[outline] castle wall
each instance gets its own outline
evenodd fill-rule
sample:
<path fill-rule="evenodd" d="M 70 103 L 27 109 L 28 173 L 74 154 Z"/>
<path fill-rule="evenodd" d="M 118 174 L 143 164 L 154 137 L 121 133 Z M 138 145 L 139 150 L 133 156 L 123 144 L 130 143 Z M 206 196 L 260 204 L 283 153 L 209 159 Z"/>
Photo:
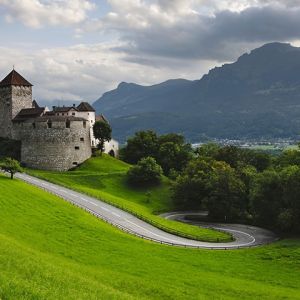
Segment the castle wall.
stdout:
<path fill-rule="evenodd" d="M 76 112 L 76 116 L 79 117 L 85 118 L 89 123 L 90 125 L 90 130 L 91 142 L 91 146 L 94 147 L 96 146 L 96 140 L 94 136 L 93 129 L 93 128 L 95 121 L 95 112 L 87 112 L 83 111 L 85 112 Z"/>
<path fill-rule="evenodd" d="M 4 86 L 0 88 L 0 137 L 5 137 L 12 138 L 12 120 L 22 109 L 27 108 L 32 108 L 32 86 Z"/>
<path fill-rule="evenodd" d="M 83 121 L 71 121 L 70 128 L 66 128 L 66 123 L 61 121 L 52 121 L 52 128 L 48 128 L 47 122 L 36 122 L 34 126 L 32 122 L 26 123 L 16 124 L 15 130 L 19 132 L 19 135 L 22 141 L 21 162 L 30 168 L 40 169 L 62 171 L 68 170 L 83 162 L 91 157 L 90 132 L 90 128 L 87 123 L 84 128 Z"/>
<path fill-rule="evenodd" d="M 5 87 L 0 87 L 0 137 L 5 137 L 3 138 L 9 137 L 10 139 L 11 135 L 12 124 L 11 119 L 11 88 L 12 87 L 9 86 Z"/>

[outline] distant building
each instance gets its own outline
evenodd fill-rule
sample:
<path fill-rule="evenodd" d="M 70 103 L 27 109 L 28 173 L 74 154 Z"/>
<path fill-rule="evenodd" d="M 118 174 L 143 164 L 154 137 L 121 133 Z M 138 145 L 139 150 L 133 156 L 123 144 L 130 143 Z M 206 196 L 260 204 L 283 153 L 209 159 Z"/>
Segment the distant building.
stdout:
<path fill-rule="evenodd" d="M 108 122 L 104 116 L 96 116 L 93 108 L 88 102 L 82 102 L 78 106 L 62 107 L 53 107 L 52 111 L 44 107 L 40 107 L 37 102 L 32 100 L 32 84 L 30 83 L 17 72 L 14 70 L 0 82 L 0 137 L 8 138 L 21 141 L 21 162 L 29 167 L 40 169 L 64 171 L 72 168 L 90 158 L 92 154 L 92 148 L 96 147 L 98 143 L 93 134 L 93 126 L 96 120 L 100 120 L 104 122 Z M 117 141 L 112 140 L 109 142 L 105 143 L 105 152 L 113 156 L 117 156 L 119 146 Z"/>

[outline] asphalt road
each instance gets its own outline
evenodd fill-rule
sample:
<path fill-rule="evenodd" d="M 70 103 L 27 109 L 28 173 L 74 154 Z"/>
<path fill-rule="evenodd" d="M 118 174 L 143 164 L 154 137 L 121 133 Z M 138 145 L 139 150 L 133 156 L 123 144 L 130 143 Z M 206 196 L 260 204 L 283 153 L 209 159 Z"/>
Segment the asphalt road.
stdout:
<path fill-rule="evenodd" d="M 215 226 L 225 231 L 232 233 L 236 238 L 235 242 L 223 243 L 210 243 L 187 239 L 165 232 L 153 226 L 122 210 L 99 200 L 58 185 L 24 174 L 16 174 L 16 177 L 26 182 L 39 187 L 62 198 L 67 201 L 86 210 L 97 217 L 119 228 L 124 231 L 137 236 L 163 244 L 173 245 L 177 246 L 197 248 L 216 249 L 233 249 L 253 246 L 270 242 L 276 239 L 275 235 L 270 236 L 271 233 L 255 227 L 253 230 L 249 227 L 247 230 L 240 225 L 236 225 L 237 227 L 222 227 L 222 225 Z M 179 219 L 184 216 L 181 215 L 180 218 L 177 213 L 171 217 L 171 215 L 165 217 L 173 219 L 172 218 L 176 218 L 176 214 Z M 205 226 L 209 226 L 214 224 L 205 224 Z M 262 234 L 263 238 L 259 238 Z"/>
<path fill-rule="evenodd" d="M 236 246 L 240 248 L 241 247 L 245 247 L 263 245 L 271 243 L 279 239 L 273 232 L 268 230 L 254 226 L 248 225 L 237 224 L 219 223 L 212 223 L 204 222 L 193 220 L 189 220 L 187 216 L 200 216 L 202 217 L 207 216 L 207 212 L 191 212 L 188 211 L 184 212 L 172 212 L 160 215 L 165 218 L 178 221 L 193 225 L 202 227 L 207 228 L 212 228 L 218 230 L 224 231 L 230 233 L 234 237 L 234 241 L 225 244 L 230 247 Z"/>

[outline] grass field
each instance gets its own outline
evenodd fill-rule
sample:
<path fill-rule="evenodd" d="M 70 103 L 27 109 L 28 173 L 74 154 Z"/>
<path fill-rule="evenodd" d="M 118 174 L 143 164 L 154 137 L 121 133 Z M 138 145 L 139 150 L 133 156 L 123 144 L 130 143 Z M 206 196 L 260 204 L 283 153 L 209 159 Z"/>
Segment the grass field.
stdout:
<path fill-rule="evenodd" d="M 27 170 L 28 173 L 50 181 L 87 194 L 122 208 L 139 216 L 150 222 L 155 222 L 155 226 L 162 227 L 168 227 L 170 232 L 175 231 L 179 231 L 182 235 L 187 234 L 196 239 L 204 241 L 228 241 L 232 238 L 227 234 L 213 230 L 201 228 L 165 219 L 156 215 L 159 212 L 169 211 L 173 209 L 170 199 L 170 183 L 167 178 L 163 178 L 163 183 L 157 187 L 146 189 L 136 189 L 129 187 L 126 181 L 126 173 L 131 166 L 123 162 L 115 159 L 107 155 L 100 157 L 92 158 L 75 170 L 67 172 L 55 172 L 32 170 Z"/>
<path fill-rule="evenodd" d="M 230 251 L 213 251 L 178 248 L 156 244 L 125 234 L 81 210 L 58 198 L 17 180 L 11 180 L 0 174 L 0 299 L 146 299 L 300 299 L 300 240 L 285 240 L 265 247 Z"/>

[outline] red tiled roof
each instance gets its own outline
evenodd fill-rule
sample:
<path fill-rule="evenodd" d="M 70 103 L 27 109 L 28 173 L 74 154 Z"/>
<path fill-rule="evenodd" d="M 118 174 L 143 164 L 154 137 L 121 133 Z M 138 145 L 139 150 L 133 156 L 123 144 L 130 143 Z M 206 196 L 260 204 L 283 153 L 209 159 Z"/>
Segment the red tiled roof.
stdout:
<path fill-rule="evenodd" d="M 16 71 L 14 70 L 13 70 L 0 82 L 0 86 L 9 86 L 13 85 L 22 86 L 31 86 L 33 85 L 29 82 Z"/>

